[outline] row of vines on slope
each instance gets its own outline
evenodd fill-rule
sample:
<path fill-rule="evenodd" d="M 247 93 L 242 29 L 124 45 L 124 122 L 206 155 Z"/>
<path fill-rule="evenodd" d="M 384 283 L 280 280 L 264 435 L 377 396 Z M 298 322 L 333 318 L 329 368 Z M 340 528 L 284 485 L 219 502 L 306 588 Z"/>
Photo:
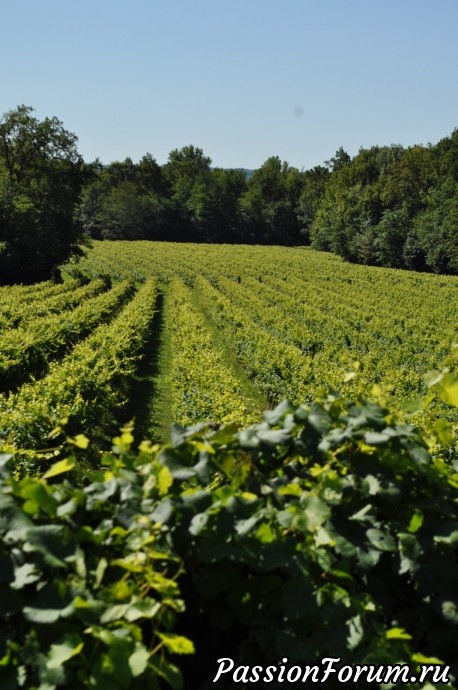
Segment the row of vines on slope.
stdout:
<path fill-rule="evenodd" d="M 144 345 L 148 336 L 157 296 L 156 281 L 150 278 L 139 290 L 111 323 L 99 325 L 91 335 L 76 345 L 65 358 L 50 365 L 48 374 L 37 381 L 24 384 L 17 393 L 0 397 L 0 441 L 5 449 L 21 449 L 23 461 L 27 468 L 27 457 L 36 458 L 46 441 L 51 447 L 58 447 L 64 440 L 62 425 L 66 425 L 67 431 L 73 429 L 77 432 L 86 427 L 92 428 L 95 436 L 104 437 L 112 432 L 117 412 L 124 406 L 128 398 L 130 381 L 144 353 Z M 44 452 L 43 457 L 49 457 L 49 452 Z"/>
<path fill-rule="evenodd" d="M 192 291 L 177 277 L 173 277 L 170 283 L 165 327 L 168 329 L 172 354 L 172 365 L 169 374 L 169 384 L 171 391 L 173 418 L 180 423 L 188 425 L 202 421 L 217 420 L 222 423 L 233 422 L 244 425 L 259 421 L 260 413 L 251 412 L 254 402 L 246 398 L 240 381 L 227 363 L 224 352 L 216 346 L 203 316 L 193 304 Z"/>
<path fill-rule="evenodd" d="M 44 297 L 36 296 L 32 302 L 28 302 L 19 296 L 11 296 L 7 306 L 0 312 L 3 326 L 10 328 L 22 327 L 32 323 L 35 319 L 60 313 L 76 307 L 82 302 L 94 297 L 106 288 L 106 282 L 100 279 L 97 279 L 79 287 L 72 287 L 53 296 L 46 296 Z"/>
<path fill-rule="evenodd" d="M 11 388 L 17 388 L 20 383 L 32 375 L 39 376 L 47 367 L 50 361 L 69 350 L 99 324 L 110 319 L 113 315 L 132 294 L 134 286 L 128 281 L 123 281 L 109 291 L 82 302 L 75 309 L 32 320 L 22 327 L 8 330 L 0 336 L 0 390 L 6 391 Z"/>

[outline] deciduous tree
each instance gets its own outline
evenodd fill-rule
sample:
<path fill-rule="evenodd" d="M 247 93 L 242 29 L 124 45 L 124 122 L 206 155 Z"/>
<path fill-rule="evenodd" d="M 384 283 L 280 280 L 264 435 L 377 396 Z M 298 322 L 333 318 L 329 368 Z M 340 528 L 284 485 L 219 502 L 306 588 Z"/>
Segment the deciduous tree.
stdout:
<path fill-rule="evenodd" d="M 5 283 L 20 282 L 32 282 L 49 277 L 53 269 L 68 258 L 71 252 L 76 252 L 82 237 L 80 228 L 74 219 L 74 211 L 86 173 L 86 168 L 76 148 L 77 137 L 66 130 L 56 117 L 46 118 L 41 122 L 34 116 L 32 107 L 22 105 L 5 114 L 0 122 L 0 281 Z"/>

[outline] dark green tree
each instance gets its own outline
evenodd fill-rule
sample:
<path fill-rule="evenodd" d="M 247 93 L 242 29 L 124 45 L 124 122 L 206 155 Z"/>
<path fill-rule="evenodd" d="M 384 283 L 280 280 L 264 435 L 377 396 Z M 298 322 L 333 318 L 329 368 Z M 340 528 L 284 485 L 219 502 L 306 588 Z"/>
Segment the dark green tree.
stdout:
<path fill-rule="evenodd" d="M 170 191 L 169 186 L 165 178 L 161 167 L 150 153 L 146 153 L 140 160 L 135 169 L 134 180 L 140 192 L 145 193 L 154 193 L 160 195 L 167 195 Z"/>
<path fill-rule="evenodd" d="M 209 214 L 208 241 L 215 241 L 223 243 L 245 242 L 244 230 L 239 200 L 247 188 L 246 174 L 243 170 L 229 169 L 216 169 L 212 171 L 209 193 Z"/>
<path fill-rule="evenodd" d="M 335 252 L 347 260 L 358 261 L 359 237 L 361 232 L 367 233 L 367 228 L 377 222 L 380 217 L 380 206 L 378 199 L 377 181 L 379 173 L 376 160 L 380 149 L 376 147 L 369 150 L 361 150 L 352 160 L 342 148 L 337 151 L 335 157 L 325 165 L 331 170 L 330 178 L 327 182 L 310 230 L 313 248 Z"/>
<path fill-rule="evenodd" d="M 390 267 L 411 268 L 421 270 L 425 268 L 424 251 L 413 227 L 415 217 L 424 210 L 427 204 L 429 191 L 437 182 L 437 165 L 430 147 L 416 146 L 405 150 L 397 144 L 390 147 L 363 149 L 351 160 L 341 148 L 326 166 L 332 171 L 323 193 L 310 230 L 313 248 L 336 252 L 347 260 Z"/>
<path fill-rule="evenodd" d="M 92 166 L 93 175 L 91 181 L 84 190 L 78 210 L 78 216 L 86 232 L 95 239 L 174 239 L 169 234 L 173 226 L 173 215 L 170 199 L 170 191 L 161 168 L 151 154 L 147 153 L 136 165 L 128 158 L 121 162 L 115 162 L 103 167 L 96 161 Z"/>
<path fill-rule="evenodd" d="M 374 230 L 375 235 L 374 246 L 376 259 L 378 264 L 385 267 L 400 268 L 405 267 L 405 262 L 404 251 L 411 224 L 410 219 L 405 209 L 385 210 L 380 222 Z"/>
<path fill-rule="evenodd" d="M 31 107 L 22 105 L 5 114 L 0 122 L 0 281 L 4 283 L 32 282 L 48 278 L 54 268 L 66 260 L 72 252 L 76 252 L 82 237 L 81 227 L 74 221 L 74 212 L 83 182 L 87 179 L 88 171 L 76 149 L 77 137 L 66 130 L 56 117 L 39 120 L 33 116 Z"/>
<path fill-rule="evenodd" d="M 97 214 L 97 220 L 101 238 L 113 240 L 119 239 L 132 240 L 144 239 L 147 225 L 147 211 L 142 197 L 138 192 L 134 182 L 124 181 L 115 186 L 103 197 L 100 209 Z"/>
<path fill-rule="evenodd" d="M 291 166 L 286 162 L 282 162 L 278 156 L 272 156 L 258 169 L 254 173 L 250 180 L 246 191 L 240 199 L 240 207 L 243 215 L 247 236 L 251 242 L 262 244 L 298 244 L 302 242 L 298 214 L 301 189 L 301 175 L 297 169 Z"/>
<path fill-rule="evenodd" d="M 424 254 L 427 267 L 435 273 L 458 273 L 458 183 L 451 175 L 444 179 L 440 185 L 433 188 L 429 194 L 425 210 L 416 217 L 414 224 L 414 230 L 418 245 Z"/>
<path fill-rule="evenodd" d="M 426 207 L 426 198 L 430 189 L 437 181 L 437 169 L 434 163 L 434 158 L 430 147 L 414 146 L 406 150 L 393 166 L 391 172 L 384 181 L 383 190 L 381 196 L 385 208 L 392 210 L 402 209 L 411 219 Z"/>
<path fill-rule="evenodd" d="M 203 154 L 203 150 L 192 145 L 188 145 L 170 152 L 168 161 L 164 167 L 164 176 L 170 190 L 170 198 L 176 217 L 175 238 L 180 241 L 199 241 L 208 240 L 207 231 L 210 222 L 211 174 L 211 159 Z"/>
<path fill-rule="evenodd" d="M 315 166 L 315 167 L 302 173 L 301 178 L 301 190 L 298 202 L 297 214 L 300 226 L 300 232 L 305 243 L 310 245 L 310 231 L 318 209 L 324 194 L 326 187 L 331 175 L 329 168 L 324 166 Z"/>
<path fill-rule="evenodd" d="M 104 168 L 104 172 L 106 173 L 107 181 L 109 180 L 110 186 L 115 186 L 121 183 L 126 182 L 136 183 L 137 167 L 133 162 L 131 158 L 127 157 L 124 161 L 114 161 Z"/>
<path fill-rule="evenodd" d="M 333 172 L 337 171 L 346 165 L 351 162 L 351 157 L 341 146 L 336 152 L 334 156 L 330 160 L 325 162 L 325 165 Z"/>

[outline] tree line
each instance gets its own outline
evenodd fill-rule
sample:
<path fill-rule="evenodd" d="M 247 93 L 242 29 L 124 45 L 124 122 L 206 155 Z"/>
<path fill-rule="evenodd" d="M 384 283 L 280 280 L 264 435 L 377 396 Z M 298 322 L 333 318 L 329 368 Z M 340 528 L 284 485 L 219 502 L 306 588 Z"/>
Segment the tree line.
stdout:
<path fill-rule="evenodd" d="M 331 251 L 352 262 L 441 273 L 458 273 L 458 129 L 434 145 L 405 147 L 397 145 L 362 148 L 353 158 L 341 147 L 330 160 L 308 170 L 299 170 L 273 155 L 249 177 L 245 170 L 212 168 L 212 160 L 199 148 L 191 145 L 171 151 L 165 164 L 160 166 L 149 152 L 135 164 L 130 158 L 103 166 L 99 161 L 87 164 L 77 152 L 75 135 L 66 131 L 58 118 L 35 119 L 31 107 L 21 106 L 5 115 L 0 123 L 0 273 L 2 282 L 30 282 L 48 277 L 53 268 L 64 262 L 86 238 L 293 245 L 309 245 L 318 250 Z"/>
<path fill-rule="evenodd" d="M 151 154 L 147 154 L 135 165 L 130 158 L 104 166 L 96 163 L 93 169 L 93 179 L 84 189 L 77 216 L 90 237 L 101 239 L 154 240 L 223 243 L 297 245 L 310 244 L 310 225 L 331 174 L 328 167 L 319 166 L 309 171 L 300 171 L 275 156 L 269 157 L 264 164 L 250 175 L 243 169 L 224 169 L 211 167 L 212 160 L 199 148 L 189 145 L 171 152 L 165 165 L 160 166 Z"/>

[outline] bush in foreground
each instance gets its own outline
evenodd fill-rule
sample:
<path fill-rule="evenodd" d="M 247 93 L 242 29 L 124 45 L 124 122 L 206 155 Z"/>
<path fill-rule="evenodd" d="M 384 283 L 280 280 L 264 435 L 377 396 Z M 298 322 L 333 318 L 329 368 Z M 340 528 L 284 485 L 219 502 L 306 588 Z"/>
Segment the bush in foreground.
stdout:
<path fill-rule="evenodd" d="M 4 622 L 0 635 L 0 681 L 2 689 L 105 688 L 210 688 L 221 657 L 230 657 L 239 665 L 279 665 L 286 656 L 289 664 L 312 665 L 324 657 L 341 657 L 343 664 L 408 664 L 415 675 L 419 664 L 446 664 L 456 677 L 456 639 L 458 631 L 458 478 L 443 461 L 432 458 L 416 429 L 395 423 L 380 406 L 363 401 L 354 404 L 332 399 L 296 409 L 286 402 L 265 415 L 264 424 L 243 431 L 202 425 L 186 429 L 174 426 L 171 443 L 162 447 L 142 443 L 138 452 L 131 450 L 132 434 L 126 429 L 102 460 L 102 468 L 83 484 L 61 479 L 61 473 L 75 467 L 72 457 L 55 465 L 41 478 L 13 479 L 9 456 L 2 457 L 0 495 L 0 610 Z M 225 674 L 217 684 L 221 688 L 252 687 Z M 322 687 L 337 687 L 330 681 Z"/>

